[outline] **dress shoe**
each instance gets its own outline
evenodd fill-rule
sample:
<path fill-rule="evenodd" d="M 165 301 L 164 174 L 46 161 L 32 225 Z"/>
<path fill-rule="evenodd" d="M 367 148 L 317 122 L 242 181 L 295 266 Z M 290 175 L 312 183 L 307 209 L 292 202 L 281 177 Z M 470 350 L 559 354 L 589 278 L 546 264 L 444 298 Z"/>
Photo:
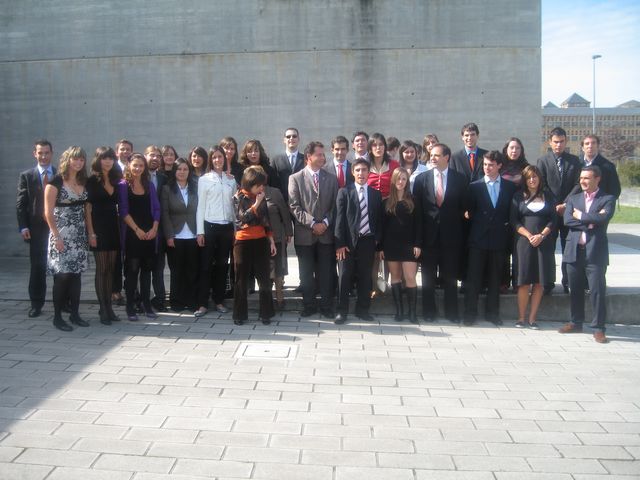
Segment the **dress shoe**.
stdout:
<path fill-rule="evenodd" d="M 81 318 L 78 313 L 74 313 L 76 314 L 71 314 L 70 319 L 69 319 L 72 324 L 82 327 L 89 327 L 89 323 Z"/>
<path fill-rule="evenodd" d="M 276 308 L 277 310 L 282 311 L 284 310 L 286 305 L 286 301 L 284 300 L 280 301 L 276 301 Z"/>
<path fill-rule="evenodd" d="M 69 332 L 73 330 L 73 327 L 67 323 L 60 317 L 56 318 L 54 318 L 53 323 L 54 327 L 62 331 Z"/>
<path fill-rule="evenodd" d="M 459 324 L 460 322 L 460 318 L 456 317 L 446 317 L 447 320 L 452 323 Z"/>
<path fill-rule="evenodd" d="M 570 292 L 568 285 L 563 285 L 563 290 L 564 294 L 569 294 Z"/>
<path fill-rule="evenodd" d="M 200 307 L 199 309 L 194 312 L 194 316 L 197 318 L 203 317 L 203 316 L 207 314 L 208 310 L 204 307 Z"/>
<path fill-rule="evenodd" d="M 537 322 L 533 322 L 529 324 L 529 328 L 533 330 L 540 330 L 540 328 Z"/>
<path fill-rule="evenodd" d="M 594 339 L 597 343 L 602 343 L 600 344 L 608 343 L 608 340 L 603 331 L 596 331 L 593 335 Z"/>
<path fill-rule="evenodd" d="M 33 318 L 37 317 L 41 315 L 41 308 L 32 307 L 28 312 L 28 316 L 29 318 Z"/>
<path fill-rule="evenodd" d="M 229 311 L 229 309 L 223 304 L 219 304 L 215 306 L 215 308 L 218 313 L 222 313 L 222 314 L 230 312 Z"/>
<path fill-rule="evenodd" d="M 339 313 L 335 316 L 334 320 L 334 324 L 341 325 L 345 323 L 348 315 Z"/>
<path fill-rule="evenodd" d="M 240 326 L 244 324 L 244 321 L 243 320 L 235 319 L 234 318 L 233 323 L 236 325 Z"/>
<path fill-rule="evenodd" d="M 152 307 L 157 311 L 162 312 L 166 312 L 167 310 L 165 303 L 161 298 L 155 297 L 150 302 Z"/>
<path fill-rule="evenodd" d="M 552 286 L 545 286 L 543 292 L 544 296 L 552 296 L 554 287 Z"/>
<path fill-rule="evenodd" d="M 133 322 L 137 322 L 139 320 L 137 314 L 135 313 L 129 313 L 127 317 L 129 321 Z"/>
<path fill-rule="evenodd" d="M 515 325 L 515 327 L 521 329 L 525 327 L 525 325 L 524 321 L 518 321 Z"/>
<path fill-rule="evenodd" d="M 112 324 L 111 320 L 108 315 L 106 311 L 107 310 L 99 310 L 99 315 L 100 323 L 104 325 L 110 325 Z"/>
<path fill-rule="evenodd" d="M 356 317 L 362 320 L 367 321 L 374 321 L 375 319 L 371 314 L 367 313 L 359 313 L 361 314 L 356 314 Z"/>
<path fill-rule="evenodd" d="M 154 311 L 154 310 L 150 308 L 147 310 L 145 310 L 145 316 L 150 319 L 157 319 L 158 317 L 158 316 Z"/>
<path fill-rule="evenodd" d="M 558 330 L 558 332 L 563 334 L 570 333 L 581 333 L 583 330 L 582 325 L 575 324 L 570 322 L 565 324 Z"/>
<path fill-rule="evenodd" d="M 426 315 L 422 317 L 423 321 L 427 323 L 431 323 L 435 322 L 435 317 Z"/>
<path fill-rule="evenodd" d="M 475 324 L 475 320 L 473 319 L 466 319 L 463 321 L 463 325 L 466 326 L 473 326 Z"/>
<path fill-rule="evenodd" d="M 300 317 L 309 317 L 317 313 L 317 309 L 315 308 L 304 308 L 300 315 L 302 316 Z"/>
<path fill-rule="evenodd" d="M 501 319 L 495 318 L 494 319 L 490 319 L 488 320 L 489 322 L 494 324 L 495 326 L 499 326 L 503 325 L 503 321 Z"/>
<path fill-rule="evenodd" d="M 271 320 L 266 318 L 259 318 L 259 319 L 263 325 L 269 325 L 271 324 Z"/>
<path fill-rule="evenodd" d="M 328 319 L 334 319 L 335 315 L 332 310 L 328 309 L 320 309 L 320 312 L 322 316 Z"/>
<path fill-rule="evenodd" d="M 107 315 L 111 322 L 116 322 L 120 321 L 120 319 L 115 313 L 111 307 L 109 307 L 107 311 Z"/>

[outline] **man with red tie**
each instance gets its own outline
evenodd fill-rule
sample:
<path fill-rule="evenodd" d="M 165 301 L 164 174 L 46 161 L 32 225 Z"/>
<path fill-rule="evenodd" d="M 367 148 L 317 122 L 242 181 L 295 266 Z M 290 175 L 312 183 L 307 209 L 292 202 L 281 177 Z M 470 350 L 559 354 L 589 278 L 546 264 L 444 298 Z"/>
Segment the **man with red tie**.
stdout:
<path fill-rule="evenodd" d="M 478 147 L 477 144 L 479 137 L 479 127 L 474 123 L 466 123 L 461 130 L 461 135 L 464 146 L 464 148 L 454 153 L 451 157 L 449 168 L 462 173 L 467 177 L 467 184 L 484 177 L 483 168 L 483 158 L 486 150 Z"/>
<path fill-rule="evenodd" d="M 339 188 L 343 188 L 348 185 L 354 183 L 354 178 L 351 169 L 351 163 L 346 159 L 349 151 L 348 140 L 343 136 L 336 136 L 331 142 L 331 149 L 333 157 L 332 161 L 327 161 L 323 168 L 328 172 L 337 178 Z"/>

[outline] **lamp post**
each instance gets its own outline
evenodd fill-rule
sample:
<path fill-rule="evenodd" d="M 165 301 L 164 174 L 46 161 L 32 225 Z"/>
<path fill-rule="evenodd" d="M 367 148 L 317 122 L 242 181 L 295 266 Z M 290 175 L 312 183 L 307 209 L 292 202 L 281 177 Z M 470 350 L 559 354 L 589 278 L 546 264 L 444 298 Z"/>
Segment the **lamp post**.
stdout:
<path fill-rule="evenodd" d="M 596 54 L 592 55 L 593 71 L 593 94 L 592 117 L 592 132 L 595 136 L 596 132 L 596 60 L 603 56 Z"/>

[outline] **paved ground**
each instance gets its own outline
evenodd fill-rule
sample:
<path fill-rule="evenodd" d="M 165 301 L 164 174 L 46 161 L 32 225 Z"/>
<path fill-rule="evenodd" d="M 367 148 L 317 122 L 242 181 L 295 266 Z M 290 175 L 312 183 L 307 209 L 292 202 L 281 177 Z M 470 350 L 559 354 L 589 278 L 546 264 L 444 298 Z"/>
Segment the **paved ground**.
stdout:
<path fill-rule="evenodd" d="M 606 345 L 595 344 L 588 333 L 566 336 L 555 333 L 558 324 L 544 323 L 541 331 L 496 328 L 483 322 L 469 329 L 442 322 L 432 325 L 399 324 L 382 315 L 375 323 L 351 323 L 340 327 L 320 318 L 300 319 L 295 311 L 283 314 L 270 326 L 252 323 L 236 328 L 227 314 L 202 317 L 162 314 L 159 321 L 106 327 L 98 324 L 95 304 L 82 305 L 93 326 L 64 334 L 52 328 L 50 315 L 33 320 L 25 318 L 27 303 L 8 294 L 26 283 L 21 261 L 4 261 L 0 279 L 0 479 L 218 479 L 329 480 L 401 480 L 452 479 L 583 480 L 640 478 L 640 326 L 612 326 L 607 332 L 613 341 Z M 618 233 L 628 235 L 619 265 L 634 269 L 626 274 L 627 288 L 638 289 L 635 231 L 623 228 Z M 613 264 L 608 277 L 617 277 Z"/>

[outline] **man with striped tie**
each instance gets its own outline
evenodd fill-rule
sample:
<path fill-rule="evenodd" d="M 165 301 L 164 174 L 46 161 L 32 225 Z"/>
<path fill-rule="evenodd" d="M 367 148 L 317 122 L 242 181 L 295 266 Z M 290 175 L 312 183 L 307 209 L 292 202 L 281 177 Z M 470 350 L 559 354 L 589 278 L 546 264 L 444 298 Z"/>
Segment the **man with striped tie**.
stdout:
<path fill-rule="evenodd" d="M 369 163 L 363 158 L 357 158 L 351 166 L 355 182 L 339 190 L 336 203 L 335 239 L 336 257 L 338 262 L 339 282 L 337 315 L 333 321 L 337 324 L 342 324 L 346 321 L 349 309 L 349 293 L 353 284 L 354 271 L 357 279 L 357 296 L 355 312 L 356 317 L 368 321 L 374 320 L 369 311 L 372 286 L 371 270 L 374 257 L 382 240 L 382 198 L 379 191 L 368 187 Z"/>

